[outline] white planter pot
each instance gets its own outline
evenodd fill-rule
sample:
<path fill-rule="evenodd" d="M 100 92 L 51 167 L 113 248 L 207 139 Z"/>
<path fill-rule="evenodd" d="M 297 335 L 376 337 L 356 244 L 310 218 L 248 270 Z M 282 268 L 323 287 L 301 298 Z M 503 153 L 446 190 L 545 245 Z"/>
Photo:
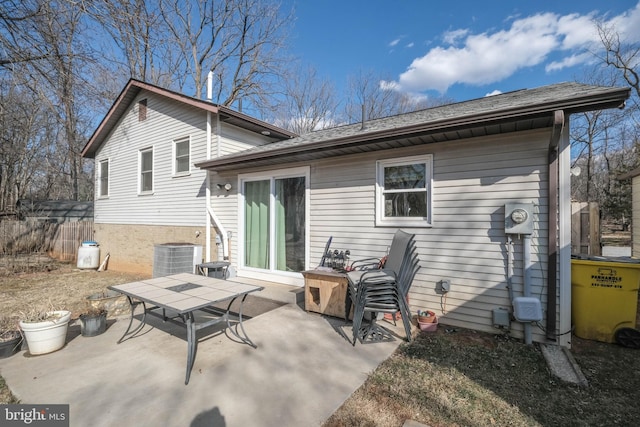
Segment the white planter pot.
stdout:
<path fill-rule="evenodd" d="M 30 354 L 37 355 L 49 353 L 57 350 L 63 347 L 65 343 L 69 320 L 72 312 L 64 310 L 52 312 L 59 315 L 59 318 L 51 321 L 33 322 L 26 322 L 20 321 L 20 327 L 24 333 Z"/>

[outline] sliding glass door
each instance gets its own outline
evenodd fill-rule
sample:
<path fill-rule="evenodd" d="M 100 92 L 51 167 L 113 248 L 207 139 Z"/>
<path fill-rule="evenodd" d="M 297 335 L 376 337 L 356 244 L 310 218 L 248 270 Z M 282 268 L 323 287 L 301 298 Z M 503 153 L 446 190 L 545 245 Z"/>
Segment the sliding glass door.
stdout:
<path fill-rule="evenodd" d="M 305 269 L 306 249 L 306 223 L 307 213 L 306 198 L 307 176 L 282 176 L 262 177 L 255 179 L 247 178 L 243 180 L 242 188 L 244 203 L 244 266 L 253 268 L 286 272 L 300 272 Z"/>

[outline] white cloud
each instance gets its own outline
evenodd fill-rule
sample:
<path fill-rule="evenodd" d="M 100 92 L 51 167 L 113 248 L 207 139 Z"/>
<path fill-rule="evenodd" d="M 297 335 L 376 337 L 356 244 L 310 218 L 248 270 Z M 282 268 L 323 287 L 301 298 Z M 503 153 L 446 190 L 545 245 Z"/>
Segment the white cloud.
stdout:
<path fill-rule="evenodd" d="M 572 55 L 564 58 L 560 61 L 554 61 L 550 63 L 545 66 L 545 71 L 548 72 L 558 71 L 563 69 L 569 67 L 582 64 L 587 63 L 593 59 L 593 55 L 588 52 Z"/>
<path fill-rule="evenodd" d="M 391 47 L 394 47 L 400 42 L 400 38 L 398 38 L 394 40 L 389 43 L 390 48 Z"/>
<path fill-rule="evenodd" d="M 443 36 L 443 41 L 448 44 L 456 44 L 459 40 L 463 38 L 468 34 L 469 34 L 469 30 L 467 29 L 459 29 L 457 30 L 449 31 L 444 33 Z"/>
<path fill-rule="evenodd" d="M 535 65 L 543 61 L 547 54 L 557 47 L 559 42 L 554 32 L 556 28 L 557 18 L 555 14 L 542 14 L 515 21 L 509 30 L 467 36 L 462 47 L 434 47 L 425 56 L 415 59 L 406 71 L 399 76 L 399 83 L 405 90 L 414 91 L 434 89 L 444 93 L 453 83 L 463 83 L 479 85 L 497 82 L 509 76 L 522 67 Z"/>
<path fill-rule="evenodd" d="M 485 97 L 486 97 L 502 94 L 502 91 L 496 89 L 491 92 L 486 94 Z"/>
<path fill-rule="evenodd" d="M 594 15 L 592 14 L 581 16 L 577 14 L 572 14 L 558 18 L 557 35 L 562 41 L 560 48 L 565 50 L 578 49 L 583 48 L 599 41 L 597 30 L 593 22 Z"/>
<path fill-rule="evenodd" d="M 411 48 L 414 47 L 414 42 L 411 42 L 406 45 L 407 48 Z"/>
<path fill-rule="evenodd" d="M 620 34 L 621 38 L 634 42 L 640 41 L 640 1 L 636 6 L 636 7 L 618 16 L 614 17 L 609 21 L 609 25 L 615 28 Z"/>
<path fill-rule="evenodd" d="M 397 91 L 402 90 L 397 82 L 381 80 L 379 83 L 379 87 L 383 90 L 395 90 Z"/>
<path fill-rule="evenodd" d="M 443 34 L 444 46 L 432 47 L 424 56 L 414 59 L 405 72 L 400 75 L 397 81 L 398 88 L 405 91 L 416 92 L 427 90 L 436 90 L 443 93 L 453 84 L 485 85 L 502 81 L 521 69 L 544 64 L 552 54 L 566 57 L 546 63 L 546 71 L 550 72 L 582 64 L 592 60 L 586 51 L 600 41 L 592 19 L 597 17 L 594 12 L 586 15 L 572 14 L 562 16 L 552 13 L 543 13 L 513 20 L 508 28 L 476 34 L 471 33 L 468 29 L 460 29 L 449 31 Z M 634 34 L 640 41 L 640 2 L 633 9 L 610 19 L 609 23 L 615 26 L 616 30 L 628 36 Z"/>

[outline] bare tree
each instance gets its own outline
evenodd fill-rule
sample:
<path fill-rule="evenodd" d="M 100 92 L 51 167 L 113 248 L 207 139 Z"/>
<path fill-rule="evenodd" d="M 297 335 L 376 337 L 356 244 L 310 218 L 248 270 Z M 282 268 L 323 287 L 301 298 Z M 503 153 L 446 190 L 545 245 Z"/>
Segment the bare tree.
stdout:
<path fill-rule="evenodd" d="M 33 187 L 38 185 L 38 181 L 42 178 L 49 152 L 49 138 L 56 125 L 47 111 L 37 94 L 14 81 L 5 81 L 0 86 L 0 211 L 10 211 L 15 207 L 18 200 L 32 194 Z"/>
<path fill-rule="evenodd" d="M 302 134 L 336 125 L 335 116 L 339 104 L 337 100 L 333 84 L 328 80 L 319 77 L 316 70 L 312 67 L 303 68 L 297 67 L 292 69 L 289 77 L 285 79 L 283 100 L 276 110 L 277 114 L 273 121 L 280 126 L 298 134 Z"/>
<path fill-rule="evenodd" d="M 582 165 L 585 170 L 583 177 L 574 179 L 572 183 L 572 195 L 579 200 L 599 202 L 604 211 L 604 215 L 614 218 L 628 216 L 630 210 L 631 188 L 615 179 L 617 175 L 640 165 L 639 139 L 640 123 L 638 114 L 640 110 L 640 76 L 638 72 L 640 61 L 640 44 L 626 39 L 616 28 L 603 21 L 595 22 L 601 44 L 598 49 L 594 49 L 593 54 L 600 62 L 587 75 L 587 80 L 594 84 L 615 85 L 622 79 L 633 91 L 624 111 L 599 111 L 578 115 L 572 133 L 572 137 L 580 148 L 574 154 L 574 163 Z"/>
<path fill-rule="evenodd" d="M 572 166 L 580 166 L 581 174 L 572 178 L 572 199 L 579 201 L 597 201 L 602 208 L 604 217 L 619 218 L 629 214 L 630 206 L 620 202 L 625 196 L 630 199 L 630 189 L 621 187 L 616 179 L 617 175 L 633 167 L 636 161 L 635 150 L 638 129 L 633 119 L 637 114 L 637 105 L 633 103 L 623 110 L 606 110 L 581 113 L 572 116 L 571 138 L 572 142 Z M 583 81 L 589 84 L 604 86 L 619 86 L 620 75 L 612 68 L 608 68 L 602 64 L 597 64 L 586 72 Z"/>
<path fill-rule="evenodd" d="M 345 104 L 344 113 L 347 121 L 352 123 L 362 120 L 370 120 L 382 117 L 390 116 L 451 103 L 451 99 L 443 98 L 429 98 L 425 96 L 412 95 L 398 90 L 393 84 L 389 83 L 389 79 L 372 70 L 366 71 L 362 70 L 348 79 L 347 99 Z"/>
<path fill-rule="evenodd" d="M 84 3 L 88 15 L 103 30 L 111 37 L 107 40 L 94 40 L 93 42 L 103 47 L 103 64 L 115 73 L 166 87 L 171 87 L 171 77 L 179 67 L 173 51 L 166 48 L 171 35 L 168 28 L 160 15 L 156 2 L 141 0 L 96 0 Z"/>
<path fill-rule="evenodd" d="M 640 97 L 640 77 L 637 68 L 640 61 L 640 44 L 622 41 L 619 32 L 614 28 L 601 21 L 596 23 L 598 33 L 600 38 L 604 53 L 602 54 L 596 53 L 596 56 L 600 58 L 605 65 L 613 68 L 618 71 L 630 87 L 634 90 L 636 97 Z"/>
<path fill-rule="evenodd" d="M 13 63 L 5 76 L 22 76 L 21 83 L 24 88 L 37 94 L 39 106 L 47 107 L 49 115 L 58 123 L 58 130 L 51 133 L 49 143 L 49 159 L 55 159 L 55 164 L 60 166 L 57 175 L 47 181 L 57 181 L 57 193 L 60 198 L 79 200 L 79 180 L 83 173 L 82 160 L 79 154 L 85 140 L 92 118 L 83 107 L 88 98 L 86 88 L 91 86 L 87 84 L 83 70 L 91 68 L 92 60 L 85 41 L 81 36 L 86 30 L 84 26 L 84 11 L 73 2 L 61 2 L 38 2 L 37 12 L 21 22 L 21 26 L 2 30 L 3 35 L 10 34 L 11 38 L 24 39 L 22 33 L 29 32 L 29 40 L 46 47 L 48 53 L 43 57 L 19 63 Z M 16 35 L 7 31 L 17 32 Z"/>
<path fill-rule="evenodd" d="M 179 89 L 184 91 L 189 86 L 193 88 L 193 95 L 200 97 L 209 71 L 215 74 L 214 102 L 228 106 L 241 99 L 260 103 L 272 95 L 273 80 L 281 76 L 286 63 L 279 53 L 286 41 L 289 15 L 282 14 L 279 3 L 256 0 L 158 0 L 160 13 L 173 37 L 169 42 L 176 51 L 184 67 L 173 75 L 175 81 L 179 82 Z"/>
<path fill-rule="evenodd" d="M 49 53 L 47 45 L 42 44 L 40 39 L 30 31 L 30 25 L 34 20 L 38 16 L 42 13 L 40 1 L 36 0 L 0 0 L 0 67 L 11 68 L 16 64 L 35 61 L 43 59 L 47 57 Z"/>

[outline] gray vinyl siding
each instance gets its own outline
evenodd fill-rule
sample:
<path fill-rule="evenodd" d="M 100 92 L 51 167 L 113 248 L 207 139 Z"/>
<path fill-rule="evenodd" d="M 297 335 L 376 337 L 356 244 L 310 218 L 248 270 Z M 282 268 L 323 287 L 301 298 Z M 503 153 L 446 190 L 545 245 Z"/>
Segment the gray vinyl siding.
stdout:
<path fill-rule="evenodd" d="M 357 161 L 333 162 L 316 166 L 312 179 L 312 260 L 318 260 L 327 237 L 333 235 L 332 247 L 340 250 L 349 249 L 354 259 L 383 256 L 397 228 L 375 227 L 375 160 L 425 154 L 433 154 L 433 226 L 423 228 L 399 227 L 416 234 L 421 266 L 410 293 L 410 303 L 413 309 L 431 309 L 436 311 L 447 324 L 492 331 L 491 314 L 493 307 L 510 308 L 509 294 L 506 285 L 506 236 L 504 232 L 504 204 L 510 201 L 532 201 L 535 205 L 535 229 L 532 239 L 532 295 L 541 297 L 544 308 L 546 302 L 543 287 L 547 266 L 547 225 L 548 207 L 547 151 L 549 132 L 533 132 L 520 134 L 443 143 L 358 157 Z M 515 296 L 522 296 L 522 240 L 514 239 L 514 259 L 513 280 Z M 451 280 L 451 292 L 442 298 L 435 291 L 438 280 Z M 512 331 L 522 330 L 521 324 L 513 324 Z"/>
<path fill-rule="evenodd" d="M 143 92 L 132 104 L 96 154 L 96 165 L 102 160 L 110 159 L 109 197 L 96 197 L 95 222 L 100 223 L 166 225 L 180 226 L 205 225 L 207 219 L 205 207 L 206 185 L 206 172 L 197 168 L 192 164 L 206 160 L 206 134 L 207 112 L 179 103 L 158 95 Z M 225 123 L 220 123 L 221 155 L 266 143 L 266 138 Z M 139 165 L 138 150 L 153 147 L 153 194 L 139 194 Z M 190 174 L 183 176 L 173 176 L 173 140 L 190 136 Z M 147 120 L 138 122 L 137 102 L 147 98 Z M 217 145 L 216 127 L 212 125 L 212 157 L 217 155 Z M 99 188 L 99 173 L 95 172 L 96 189 Z M 247 142 L 238 142 L 233 138 L 244 138 Z"/>
<path fill-rule="evenodd" d="M 221 156 L 242 151 L 265 143 L 265 138 L 260 136 L 253 132 L 248 131 L 232 125 L 222 124 L 220 131 L 221 141 Z"/>
<path fill-rule="evenodd" d="M 136 99 L 97 154 L 95 160 L 110 159 L 110 188 L 109 198 L 96 198 L 96 214 L 95 221 L 99 223 L 185 225 L 204 224 L 205 193 L 204 188 L 205 172 L 191 166 L 190 175 L 173 177 L 173 140 L 177 138 L 190 137 L 191 164 L 199 160 L 204 160 L 206 155 L 206 113 L 193 108 L 186 108 L 157 95 L 145 94 Z M 145 148 L 153 148 L 153 194 L 140 195 L 138 190 L 139 182 L 138 151 Z M 137 101 L 147 97 L 147 120 L 138 122 Z"/>
<path fill-rule="evenodd" d="M 532 237 L 532 295 L 541 296 L 544 308 L 546 288 L 542 288 L 546 274 L 547 222 L 547 161 L 548 131 L 435 144 L 362 156 L 317 164 L 312 170 L 311 228 L 312 232 L 311 262 L 319 260 L 327 238 L 333 235 L 332 248 L 351 251 L 352 259 L 384 256 L 397 227 L 385 228 L 375 226 L 375 202 L 376 160 L 426 154 L 433 154 L 433 223 L 431 227 L 399 227 L 416 234 L 421 266 L 410 293 L 410 304 L 414 310 L 428 308 L 436 311 L 449 324 L 492 331 L 491 310 L 497 307 L 509 308 L 510 302 L 506 282 L 506 236 L 504 232 L 504 203 L 511 201 L 534 201 L 536 213 L 535 231 Z M 522 296 L 522 252 L 520 241 L 516 239 L 514 250 L 515 267 L 513 271 L 515 296 Z M 442 298 L 435 292 L 437 281 L 449 278 L 452 291 Z M 516 324 L 512 329 L 517 331 L 522 327 Z"/>
<path fill-rule="evenodd" d="M 353 259 L 384 256 L 398 227 L 375 227 L 375 189 L 377 160 L 428 154 L 433 154 L 433 225 L 423 227 L 399 227 L 416 235 L 421 267 L 410 291 L 410 302 L 413 311 L 428 308 L 436 311 L 447 324 L 492 331 L 492 309 L 499 307 L 510 308 L 510 301 L 506 283 L 507 266 L 506 237 L 504 230 L 504 204 L 510 201 L 532 201 L 535 205 L 535 229 L 532 239 L 532 294 L 541 298 L 544 309 L 546 301 L 546 289 L 543 285 L 547 267 L 548 168 L 547 164 L 549 131 L 538 131 L 449 142 L 318 161 L 307 165 L 311 167 L 310 227 L 310 269 L 318 265 L 328 237 L 333 236 L 331 249 L 350 250 Z M 237 204 L 235 183 L 233 194 L 223 195 L 213 200 L 214 208 L 230 230 L 237 231 Z M 522 248 L 519 240 L 515 238 L 513 278 L 515 296 L 522 296 Z M 436 284 L 440 279 L 450 279 L 452 291 L 442 298 L 435 292 Z M 238 179 L 234 174 L 215 178 L 221 182 Z M 238 242 L 232 242 L 232 256 L 237 256 Z M 512 324 L 512 331 L 522 331 L 521 324 Z M 534 327 L 534 334 L 541 332 Z"/>

